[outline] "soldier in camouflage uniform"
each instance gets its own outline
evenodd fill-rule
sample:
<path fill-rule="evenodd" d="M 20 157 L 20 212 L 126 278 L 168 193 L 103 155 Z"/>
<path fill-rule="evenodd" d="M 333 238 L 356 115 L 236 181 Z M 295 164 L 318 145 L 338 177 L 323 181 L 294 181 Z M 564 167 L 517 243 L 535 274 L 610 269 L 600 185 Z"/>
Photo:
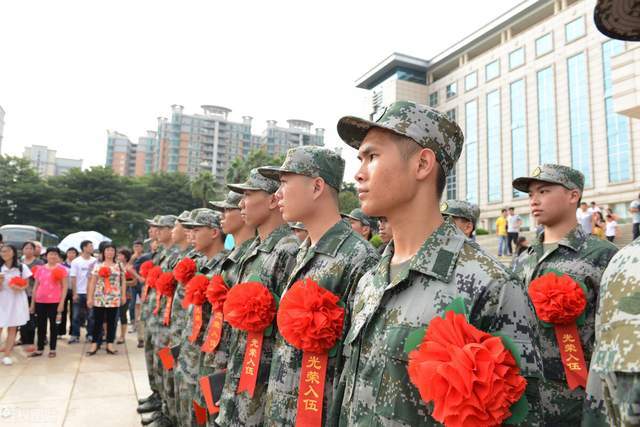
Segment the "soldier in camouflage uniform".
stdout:
<path fill-rule="evenodd" d="M 138 408 L 138 413 L 152 413 L 148 416 L 143 417 L 146 421 L 153 420 L 157 418 L 161 415 L 160 410 L 162 406 L 160 391 L 162 387 L 162 383 L 155 369 L 154 359 L 155 357 L 153 344 L 154 336 L 157 330 L 157 318 L 152 313 L 155 308 L 155 290 L 149 288 L 146 301 L 142 301 L 141 314 L 141 321 L 144 325 L 144 347 L 146 364 L 149 383 L 154 397 L 142 403 Z M 161 265 L 171 252 L 171 232 L 172 222 L 175 222 L 175 217 L 158 215 L 151 220 L 147 220 L 151 229 L 154 229 L 154 234 L 157 239 L 158 246 L 151 259 L 154 265 Z"/>
<path fill-rule="evenodd" d="M 465 201 L 457 200 L 447 200 L 441 204 L 440 209 L 442 215 L 446 217 L 451 217 L 456 226 L 468 237 L 472 238 L 481 211 L 477 205 Z"/>
<path fill-rule="evenodd" d="M 441 425 L 430 416 L 432 407 L 421 400 L 417 389 L 408 379 L 408 353 L 404 351 L 405 340 L 413 331 L 424 331 L 434 317 L 443 316 L 445 308 L 455 300 L 462 300 L 468 311 L 470 324 L 489 333 L 501 333 L 510 337 L 519 348 L 521 356 L 521 371 L 528 381 L 526 394 L 531 407 L 525 425 L 536 425 L 540 416 L 537 383 L 541 370 L 533 311 L 522 288 L 502 265 L 459 232 L 450 219 L 443 220 L 439 210 L 439 201 L 449 172 L 455 165 L 463 147 L 463 135 L 458 125 L 443 114 L 429 107 L 409 102 L 397 102 L 388 107 L 376 123 L 354 117 L 343 117 L 338 124 L 338 133 L 346 143 L 358 149 L 361 165 L 355 177 L 363 211 L 370 215 L 385 216 L 392 225 L 394 237 L 376 267 L 361 278 L 355 294 L 349 331 L 344 341 L 344 364 L 332 421 L 342 426 L 428 426 Z"/>
<path fill-rule="evenodd" d="M 267 178 L 258 173 L 258 169 L 253 169 L 247 181 L 242 184 L 227 184 L 230 190 L 244 194 L 240 204 L 241 212 L 246 223 L 257 229 L 258 234 L 240 262 L 238 274 L 238 282 L 255 281 L 262 283 L 276 295 L 280 296 L 294 264 L 299 242 L 289 227 L 282 219 L 275 194 L 279 186 L 278 182 Z M 229 357 L 224 385 L 220 402 L 220 413 L 215 421 L 221 426 L 262 426 L 266 386 L 270 366 L 275 333 L 264 337 L 256 387 L 252 398 L 246 393 L 236 394 L 241 373 L 247 336 L 245 331 L 233 329 L 231 340 L 233 344 L 229 351 Z"/>
<path fill-rule="evenodd" d="M 287 221 L 304 221 L 310 235 L 303 243 L 297 256 L 296 264 L 287 282 L 287 289 L 298 280 L 309 278 L 339 297 L 342 302 L 347 303 L 361 276 L 377 263 L 378 255 L 373 247 L 341 219 L 338 206 L 338 195 L 342 182 L 345 165 L 344 159 L 332 150 L 310 146 L 289 149 L 283 165 L 279 168 L 269 167 L 259 168 L 259 172 L 269 178 L 280 179 L 281 185 L 277 193 L 283 217 Z M 265 426 L 295 425 L 302 361 L 302 351 L 290 345 L 278 334 L 276 340 L 268 383 L 265 412 Z M 339 351 L 338 356 L 329 358 L 326 372 L 323 405 L 319 406 L 324 415 L 324 425 L 328 425 L 329 406 L 333 399 L 333 390 L 338 381 L 342 365 L 342 358 Z M 345 333 L 350 318 L 346 312 L 345 321 Z"/>
<path fill-rule="evenodd" d="M 197 398 L 199 370 L 202 356 L 200 349 L 205 329 L 208 323 L 211 307 L 206 302 L 203 306 L 203 321 L 199 336 L 194 343 L 189 341 L 193 325 L 193 304 L 185 312 L 185 322 L 182 326 L 180 339 L 181 347 L 174 373 L 176 394 L 178 403 L 178 426 L 195 426 L 196 422 L 193 411 L 193 403 L 194 399 L 200 406 L 205 407 L 204 402 Z M 228 254 L 224 249 L 224 236 L 221 229 L 219 215 L 211 209 L 201 209 L 193 220 L 183 223 L 185 227 L 193 230 L 195 239 L 195 249 L 200 255 L 197 264 L 199 273 L 204 274 L 210 277 L 219 270 L 219 267 Z"/>
<path fill-rule="evenodd" d="M 640 426 L 640 237 L 616 254 L 611 260 L 602 277 L 598 310 L 596 314 L 596 343 L 592 358 L 587 387 L 587 399 L 585 403 L 582 426 Z"/>
<path fill-rule="evenodd" d="M 301 243 L 305 241 L 308 235 L 306 228 L 302 222 L 292 222 L 294 223 L 290 223 L 290 226 L 296 236 L 300 242 Z"/>
<path fill-rule="evenodd" d="M 381 255 L 384 251 L 393 238 L 393 232 L 392 228 L 385 216 L 378 218 L 379 230 L 379 235 L 383 243 L 378 247 L 378 253 Z"/>
<path fill-rule="evenodd" d="M 376 225 L 376 221 L 371 217 L 367 215 L 359 208 L 355 208 L 348 214 L 341 215 L 350 223 L 352 228 L 364 238 L 365 240 L 369 241 L 371 238 L 374 231 Z"/>
<path fill-rule="evenodd" d="M 587 367 L 591 358 L 595 333 L 595 314 L 602 272 L 618 249 L 611 243 L 586 234 L 577 222 L 575 212 L 582 196 L 584 177 L 580 172 L 567 166 L 548 164 L 535 169 L 530 177 L 518 178 L 512 182 L 515 189 L 529 194 L 530 207 L 534 218 L 544 226 L 544 230 L 526 251 L 515 260 L 514 271 L 527 290 L 531 281 L 553 270 L 565 273 L 586 287 L 587 306 L 585 310 L 585 323 L 578 328 Z M 540 344 L 542 352 L 545 381 L 540 386 L 545 424 L 575 426 L 580 424 L 585 391 L 580 388 L 569 390 L 553 326 L 544 328 L 541 323 L 540 332 Z"/>
<path fill-rule="evenodd" d="M 158 386 L 158 390 L 162 404 L 160 410 L 152 413 L 148 416 L 143 416 L 142 420 L 143 424 L 150 424 L 154 426 L 162 426 L 170 424 L 168 403 L 164 380 L 164 370 L 157 353 L 160 348 L 160 341 L 166 341 L 166 328 L 162 326 L 164 300 L 160 301 L 161 306 L 158 315 L 153 314 L 157 304 L 156 289 L 148 291 L 147 302 L 147 320 L 145 324 L 145 354 L 147 345 L 151 346 L 150 355 L 152 359 L 152 368 L 148 375 L 153 377 Z M 173 244 L 172 233 L 177 217 L 173 215 L 162 215 L 156 223 L 158 240 L 161 246 L 158 252 L 152 259 L 155 265 L 159 265 L 163 271 L 170 271 L 169 265 L 173 263 L 176 256 L 176 248 Z"/>

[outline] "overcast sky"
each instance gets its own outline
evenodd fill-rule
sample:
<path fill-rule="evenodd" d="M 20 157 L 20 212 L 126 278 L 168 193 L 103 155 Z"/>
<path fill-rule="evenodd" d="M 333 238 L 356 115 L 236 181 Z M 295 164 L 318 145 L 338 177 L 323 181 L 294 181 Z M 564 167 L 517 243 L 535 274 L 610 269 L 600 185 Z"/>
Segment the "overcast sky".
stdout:
<path fill-rule="evenodd" d="M 254 116 L 254 133 L 261 133 L 268 119 L 277 119 L 283 126 L 289 117 L 309 120 L 327 129 L 325 141 L 328 146 L 340 144 L 335 127 L 338 118 L 346 114 L 364 115 L 363 90 L 354 88 L 354 81 L 393 51 L 428 59 L 521 2 L 517 0 L 393 1 L 364 0 L 350 1 L 190 1 L 34 1 L 22 0 L 0 3 L 0 104 L 6 112 L 2 154 L 21 155 L 25 146 L 39 144 L 58 150 L 58 157 L 83 158 L 83 167 L 105 164 L 107 128 L 124 133 L 134 142 L 149 129 L 156 129 L 156 117 L 170 115 L 170 104 L 184 104 L 186 114 L 199 112 L 202 104 L 222 105 L 232 109 L 231 118 L 239 121 L 242 115 Z M 356 163 L 354 152 L 347 148 L 342 152 L 349 163 L 346 179 L 351 180 Z"/>

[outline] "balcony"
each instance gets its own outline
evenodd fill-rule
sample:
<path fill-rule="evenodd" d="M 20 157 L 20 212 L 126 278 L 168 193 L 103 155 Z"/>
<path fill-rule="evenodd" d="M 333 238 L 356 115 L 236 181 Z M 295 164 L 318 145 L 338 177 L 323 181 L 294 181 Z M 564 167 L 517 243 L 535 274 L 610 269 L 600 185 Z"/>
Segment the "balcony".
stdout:
<path fill-rule="evenodd" d="M 624 115 L 633 118 L 640 118 L 640 45 L 613 57 L 611 61 L 613 89 L 613 100 L 616 113 Z"/>

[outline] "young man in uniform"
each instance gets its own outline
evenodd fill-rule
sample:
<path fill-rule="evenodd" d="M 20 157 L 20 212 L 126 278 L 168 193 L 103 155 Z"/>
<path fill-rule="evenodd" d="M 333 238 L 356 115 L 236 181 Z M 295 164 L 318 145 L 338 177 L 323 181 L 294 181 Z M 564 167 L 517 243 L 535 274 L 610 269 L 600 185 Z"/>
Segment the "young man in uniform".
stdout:
<path fill-rule="evenodd" d="M 423 332 L 435 317 L 443 316 L 447 307 L 455 301 L 465 306 L 470 324 L 488 333 L 500 333 L 511 338 L 519 348 L 521 356 L 521 372 L 527 381 L 527 398 L 532 408 L 525 423 L 534 426 L 539 413 L 537 409 L 537 379 L 540 367 L 533 314 L 523 289 L 502 266 L 471 241 L 462 235 L 450 219 L 443 220 L 439 206 L 447 175 L 454 167 L 462 151 L 463 135 L 458 125 L 443 114 L 427 106 L 404 101 L 390 105 L 377 122 L 346 116 L 338 122 L 338 133 L 346 143 L 357 149 L 361 164 L 356 176 L 358 195 L 366 215 L 386 217 L 393 228 L 393 239 L 377 266 L 362 277 L 356 291 L 350 329 L 344 341 L 345 364 L 342 373 L 339 425 L 400 426 L 440 425 L 431 416 L 432 407 L 421 400 L 416 388 L 407 378 L 408 355 L 404 348 L 408 334 Z"/>
<path fill-rule="evenodd" d="M 612 243 L 587 234 L 577 222 L 575 211 L 582 197 L 584 178 L 582 173 L 567 166 L 547 164 L 535 169 L 532 176 L 518 178 L 513 181 L 513 188 L 529 194 L 530 209 L 535 220 L 544 226 L 544 230 L 525 252 L 518 257 L 514 266 L 514 273 L 524 285 L 524 290 L 528 289 L 531 281 L 553 270 L 567 275 L 585 287 L 587 303 L 584 324 L 577 327 L 583 351 L 587 370 L 593 349 L 595 330 L 595 314 L 601 276 L 609 261 L 618 250 Z M 570 390 L 568 385 L 554 328 L 541 325 L 539 329 L 545 381 L 541 385 L 541 398 L 545 425 L 579 425 L 582 415 L 582 405 L 585 398 L 585 390 L 580 387 Z"/>
<path fill-rule="evenodd" d="M 442 203 L 440 207 L 441 214 L 445 217 L 451 217 L 454 223 L 467 237 L 472 238 L 480 213 L 479 207 L 476 205 L 465 201 L 455 200 L 448 200 Z"/>
<path fill-rule="evenodd" d="M 368 241 L 371 239 L 375 222 L 371 217 L 367 215 L 359 208 L 355 208 L 348 214 L 344 214 L 343 217 L 348 220 L 352 228 L 366 240 Z"/>
<path fill-rule="evenodd" d="M 258 234 L 241 261 L 238 274 L 238 283 L 251 281 L 261 283 L 277 296 L 280 296 L 293 266 L 299 243 L 288 225 L 283 221 L 275 194 L 279 186 L 278 182 L 267 178 L 259 174 L 257 169 L 252 169 L 246 183 L 238 184 L 228 184 L 229 190 L 244 194 L 240 204 L 241 214 L 246 224 L 257 229 Z M 238 386 L 243 363 L 247 337 L 247 332 L 233 328 L 232 334 L 233 346 L 230 350 L 225 381 L 220 402 L 220 411 L 215 423 L 225 426 L 261 426 L 263 421 L 266 381 L 269 371 L 274 340 L 273 334 L 264 337 L 258 371 L 258 378 L 253 397 L 245 392 L 237 393 Z"/>
<path fill-rule="evenodd" d="M 383 243 L 378 249 L 378 252 L 380 255 L 383 254 L 390 241 L 393 239 L 393 231 L 391 226 L 385 216 L 383 216 L 378 218 L 379 230 L 379 235 Z"/>
<path fill-rule="evenodd" d="M 279 207 L 285 221 L 300 221 L 304 223 L 309 235 L 302 245 L 297 256 L 296 264 L 288 280 L 285 292 L 297 281 L 309 278 L 338 297 L 345 304 L 349 301 L 360 277 L 377 263 L 378 255 L 373 247 L 340 218 L 338 196 L 344 174 L 345 162 L 336 152 L 325 148 L 306 146 L 289 150 L 282 166 L 278 168 L 270 167 L 259 168 L 260 173 L 269 178 L 280 180 L 280 188 L 277 193 Z M 278 334 L 276 341 L 268 384 L 265 413 L 265 425 L 292 425 L 296 423 L 297 401 L 303 397 L 298 391 L 302 366 L 302 351 L 289 344 Z M 329 408 L 342 366 L 342 357 L 333 357 L 328 360 L 325 380 L 323 405 L 318 405 L 318 410 L 323 412 L 324 425 L 329 425 Z"/>

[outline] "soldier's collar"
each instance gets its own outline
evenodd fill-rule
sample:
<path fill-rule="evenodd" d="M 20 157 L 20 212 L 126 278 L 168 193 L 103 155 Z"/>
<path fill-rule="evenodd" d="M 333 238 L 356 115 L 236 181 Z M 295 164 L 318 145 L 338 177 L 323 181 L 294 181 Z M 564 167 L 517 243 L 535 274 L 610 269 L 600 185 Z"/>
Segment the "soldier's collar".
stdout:
<path fill-rule="evenodd" d="M 350 235 L 355 233 L 350 226 L 346 224 L 343 220 L 340 220 L 328 230 L 324 234 L 315 245 L 314 250 L 315 253 L 321 253 L 328 256 L 335 257 L 340 248 Z M 309 245 L 309 240 L 307 239 L 304 244 L 304 246 Z"/>
<path fill-rule="evenodd" d="M 274 230 L 268 235 L 264 241 L 259 244 L 258 250 L 262 252 L 268 253 L 272 252 L 272 251 L 275 246 L 281 239 L 287 235 L 292 233 L 288 225 L 289 224 L 283 224 Z"/>
<path fill-rule="evenodd" d="M 225 248 L 211 258 L 206 261 L 204 268 L 205 268 L 209 271 L 219 263 L 221 259 L 225 258 L 227 256 L 228 252 Z"/>
<path fill-rule="evenodd" d="M 253 239 L 248 239 L 237 246 L 228 254 L 227 259 L 235 263 L 237 263 L 240 259 L 242 255 L 255 239 L 256 238 L 251 238 Z"/>
<path fill-rule="evenodd" d="M 580 248 L 588 236 L 582 228 L 580 224 L 578 224 L 572 230 L 568 232 L 566 236 L 557 242 L 559 246 L 563 246 L 568 248 L 574 251 L 574 252 L 578 252 Z M 542 247 L 544 243 L 544 232 L 539 235 L 537 241 L 538 245 Z"/>
<path fill-rule="evenodd" d="M 460 234 L 450 218 L 447 218 L 441 226 L 431 234 L 411 261 L 409 269 L 435 278 L 445 283 L 450 281 L 456 266 L 458 257 L 466 238 Z M 388 246 L 385 253 L 389 250 Z"/>

